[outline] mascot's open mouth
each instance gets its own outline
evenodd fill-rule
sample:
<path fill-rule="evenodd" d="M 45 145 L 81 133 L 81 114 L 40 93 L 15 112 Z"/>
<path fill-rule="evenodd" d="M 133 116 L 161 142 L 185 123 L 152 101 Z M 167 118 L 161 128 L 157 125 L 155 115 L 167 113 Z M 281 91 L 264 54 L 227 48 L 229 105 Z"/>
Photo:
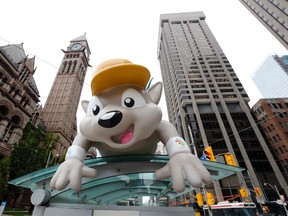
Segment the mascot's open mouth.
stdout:
<path fill-rule="evenodd" d="M 118 135 L 112 137 L 112 140 L 117 143 L 124 144 L 126 144 L 130 142 L 133 138 L 134 127 L 133 125 L 131 126 L 126 130 Z"/>

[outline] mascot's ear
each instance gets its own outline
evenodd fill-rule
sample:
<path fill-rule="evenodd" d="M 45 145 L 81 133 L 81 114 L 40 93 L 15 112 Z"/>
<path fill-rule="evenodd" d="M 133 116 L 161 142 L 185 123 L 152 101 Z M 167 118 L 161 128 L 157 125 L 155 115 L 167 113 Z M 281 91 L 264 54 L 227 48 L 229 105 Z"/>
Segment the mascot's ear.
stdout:
<path fill-rule="evenodd" d="M 148 92 L 151 97 L 153 102 L 156 104 L 158 104 L 160 100 L 162 92 L 163 85 L 162 82 L 158 82 L 152 86 L 148 89 Z"/>
<path fill-rule="evenodd" d="M 88 100 L 83 100 L 81 103 L 83 108 L 86 113 L 87 113 L 87 110 L 89 102 Z"/>

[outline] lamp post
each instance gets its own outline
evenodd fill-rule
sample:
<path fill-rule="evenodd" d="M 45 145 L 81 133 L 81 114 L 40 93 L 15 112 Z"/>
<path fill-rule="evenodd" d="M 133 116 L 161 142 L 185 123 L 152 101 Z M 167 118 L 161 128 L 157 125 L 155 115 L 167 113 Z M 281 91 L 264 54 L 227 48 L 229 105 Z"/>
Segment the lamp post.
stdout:
<path fill-rule="evenodd" d="M 282 203 L 287 216 L 288 216 L 288 211 L 285 204 L 283 203 L 281 195 L 279 192 L 279 191 L 276 185 L 272 186 L 271 184 L 265 182 L 264 185 L 265 186 L 269 186 L 278 194 L 279 198 L 280 199 Z"/>
<path fill-rule="evenodd" d="M 50 162 L 51 162 L 53 158 L 50 160 L 52 152 L 50 151 L 48 156 L 48 160 L 47 158 L 45 169 L 46 168 L 48 167 Z M 58 161 L 60 156 L 58 153 L 55 155 L 56 159 L 56 164 L 58 164 Z"/>

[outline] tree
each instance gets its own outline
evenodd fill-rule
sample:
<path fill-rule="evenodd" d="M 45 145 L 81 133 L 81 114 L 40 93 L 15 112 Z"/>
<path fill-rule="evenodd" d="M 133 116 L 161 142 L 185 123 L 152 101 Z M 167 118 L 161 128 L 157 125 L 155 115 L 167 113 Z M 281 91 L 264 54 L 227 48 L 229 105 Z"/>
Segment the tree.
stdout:
<path fill-rule="evenodd" d="M 5 195 L 9 194 L 8 193 L 8 186 L 9 170 L 9 166 L 10 158 L 8 157 L 5 158 L 0 160 L 0 201 L 4 200 Z"/>
<path fill-rule="evenodd" d="M 33 126 L 29 121 L 25 127 L 23 131 L 23 135 L 21 139 L 20 139 L 18 143 L 14 144 L 13 149 L 10 156 L 10 168 L 9 179 L 13 179 L 24 175 L 42 168 L 45 168 L 46 162 L 49 154 L 53 149 L 59 139 L 59 137 L 54 138 L 52 133 L 48 132 L 44 132 L 41 128 Z"/>
<path fill-rule="evenodd" d="M 13 149 L 8 159 L 9 175 L 4 174 L 0 176 L 0 183 L 7 180 L 11 180 L 42 168 L 45 168 L 46 162 L 49 154 L 54 148 L 60 137 L 54 137 L 53 133 L 44 131 L 40 127 L 36 127 L 29 121 L 23 129 L 23 134 L 19 142 L 13 145 Z M 15 207 L 17 202 L 21 200 L 21 196 L 24 192 L 24 188 L 17 187 L 9 184 L 9 193 L 6 189 L 1 198 L 11 203 L 12 207 Z"/>

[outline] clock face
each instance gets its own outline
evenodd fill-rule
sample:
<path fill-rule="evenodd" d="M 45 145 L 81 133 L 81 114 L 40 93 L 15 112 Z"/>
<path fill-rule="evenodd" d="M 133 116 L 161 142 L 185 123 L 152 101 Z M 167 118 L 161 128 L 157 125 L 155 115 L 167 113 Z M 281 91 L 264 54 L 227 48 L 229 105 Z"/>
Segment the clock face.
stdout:
<path fill-rule="evenodd" d="M 77 50 L 81 49 L 82 45 L 80 43 L 76 43 L 72 45 L 71 49 L 73 50 Z"/>

